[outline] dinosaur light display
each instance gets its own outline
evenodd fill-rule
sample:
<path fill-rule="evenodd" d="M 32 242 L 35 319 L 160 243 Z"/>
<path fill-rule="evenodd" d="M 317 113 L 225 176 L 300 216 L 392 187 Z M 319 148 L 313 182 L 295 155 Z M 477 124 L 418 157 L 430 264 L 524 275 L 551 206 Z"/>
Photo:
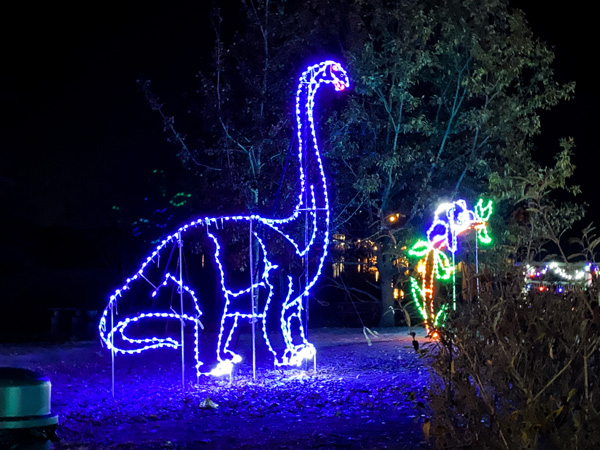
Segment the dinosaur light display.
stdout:
<path fill-rule="evenodd" d="M 433 221 L 427 232 L 427 241 L 419 240 L 408 252 L 409 256 L 422 258 L 416 266 L 416 271 L 420 274 L 421 284 L 414 278 L 410 278 L 412 295 L 425 322 L 426 329 L 429 335 L 442 321 L 449 305 L 445 304 L 436 311 L 434 304 L 434 292 L 435 280 L 448 280 L 452 277 L 453 285 L 453 293 L 452 306 L 456 310 L 455 263 L 455 255 L 458 249 L 458 236 L 470 230 L 475 230 L 477 235 L 476 241 L 487 245 L 492 242 L 487 229 L 487 223 L 493 211 L 492 200 L 484 206 L 483 199 L 479 199 L 473 211 L 468 209 L 465 200 L 460 200 L 450 203 L 443 203 L 436 209 Z M 443 250 L 448 249 L 451 253 L 452 263 Z"/>
<path fill-rule="evenodd" d="M 268 218 L 257 215 L 237 216 L 201 217 L 187 223 L 162 240 L 141 265 L 138 271 L 111 295 L 99 323 L 100 338 L 113 353 L 132 354 L 159 348 L 182 349 L 184 344 L 184 323 L 192 323 L 194 332 L 196 368 L 197 374 L 208 373 L 215 375 L 229 374 L 242 357 L 231 348 L 235 332 L 241 320 L 261 323 L 263 336 L 276 365 L 297 365 L 316 354 L 315 348 L 307 339 L 302 321 L 303 300 L 317 280 L 322 270 L 329 242 L 329 204 L 326 179 L 318 145 L 313 113 L 316 93 L 321 86 L 330 84 L 339 92 L 349 87 L 348 76 L 340 64 L 329 60 L 309 67 L 300 75 L 295 102 L 297 126 L 299 173 L 299 193 L 292 214 L 284 218 Z M 216 354 L 217 366 L 203 373 L 199 349 L 201 322 L 200 297 L 192 290 L 193 276 L 184 281 L 182 256 L 184 240 L 194 242 L 193 233 L 200 233 L 212 248 L 224 305 L 218 333 Z M 248 230 L 248 248 L 259 255 L 255 278 L 251 269 L 250 284 L 242 289 L 232 289 L 224 257 L 226 237 L 236 228 Z M 149 301 L 159 296 L 170 285 L 180 296 L 181 311 L 139 313 L 123 319 L 118 318 L 118 302 L 136 293 L 136 298 L 147 296 Z M 143 323 L 162 320 L 178 320 L 181 324 L 181 335 L 178 339 L 171 337 L 150 337 L 132 338 L 128 332 Z M 278 339 L 282 344 L 273 344 L 267 324 L 269 320 L 279 323 Z M 292 271 L 294 265 L 301 268 L 302 277 Z M 176 248 L 180 256 L 177 264 L 172 257 Z M 166 256 L 168 262 L 161 267 L 160 259 Z M 162 277 L 154 273 L 166 272 Z M 263 304 L 261 312 L 256 307 Z M 191 312 L 184 312 L 186 305 Z"/>

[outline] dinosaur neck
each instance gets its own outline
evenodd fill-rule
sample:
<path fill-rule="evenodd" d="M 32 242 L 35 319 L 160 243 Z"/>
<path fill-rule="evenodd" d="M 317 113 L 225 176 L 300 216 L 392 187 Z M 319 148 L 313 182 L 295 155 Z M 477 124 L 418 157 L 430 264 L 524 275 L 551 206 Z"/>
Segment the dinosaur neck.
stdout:
<path fill-rule="evenodd" d="M 302 255 L 304 259 L 305 275 L 303 282 L 305 293 L 315 282 L 322 269 L 327 251 L 329 239 L 329 205 L 326 181 L 317 140 L 313 114 L 315 103 L 315 97 L 321 83 L 314 78 L 314 73 L 308 69 L 301 77 L 296 96 L 296 113 L 297 119 L 301 188 L 297 210 L 305 220 L 306 225 L 313 224 L 304 228 L 304 248 Z"/>
<path fill-rule="evenodd" d="M 320 85 L 318 81 L 304 75 L 300 80 L 296 97 L 296 114 L 297 118 L 300 172 L 301 182 L 301 189 L 299 201 L 299 209 L 313 208 L 313 193 L 316 208 L 326 211 L 327 223 L 329 219 L 329 204 L 325 177 L 317 140 L 313 112 L 315 104 L 315 97 Z"/>

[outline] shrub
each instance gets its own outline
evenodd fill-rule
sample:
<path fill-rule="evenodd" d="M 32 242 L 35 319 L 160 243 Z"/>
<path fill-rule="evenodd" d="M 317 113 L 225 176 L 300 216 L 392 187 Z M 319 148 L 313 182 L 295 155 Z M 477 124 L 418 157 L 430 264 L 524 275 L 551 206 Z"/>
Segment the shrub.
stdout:
<path fill-rule="evenodd" d="M 438 448 L 509 449 L 583 449 L 600 448 L 600 309 L 598 305 L 598 285 L 561 295 L 535 291 L 523 293 L 521 283 L 506 279 L 472 303 L 460 304 L 458 310 L 449 316 L 443 328 L 439 330 L 439 339 L 430 345 L 427 354 L 431 361 L 434 379 L 430 402 L 432 416 L 431 427 Z"/>

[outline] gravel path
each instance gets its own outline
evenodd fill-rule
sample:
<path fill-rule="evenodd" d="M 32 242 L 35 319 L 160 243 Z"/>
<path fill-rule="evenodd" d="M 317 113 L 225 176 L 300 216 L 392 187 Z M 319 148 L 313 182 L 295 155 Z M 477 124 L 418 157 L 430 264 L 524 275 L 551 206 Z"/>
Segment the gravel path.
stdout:
<path fill-rule="evenodd" d="M 253 382 L 248 336 L 241 336 L 238 348 L 246 357 L 232 379 L 201 376 L 198 384 L 191 367 L 186 369 L 188 376 L 185 392 L 181 386 L 180 353 L 170 350 L 158 350 L 151 354 L 118 356 L 116 360 L 116 397 L 112 399 L 110 353 L 95 342 L 55 344 L 0 345 L 1 364 L 38 370 L 52 380 L 52 410 L 59 415 L 58 438 L 49 447 L 56 450 L 147 449 L 400 449 L 430 448 L 423 442 L 422 419 L 417 407 L 425 398 L 430 375 L 413 348 L 407 328 L 381 331 L 369 346 L 361 329 L 311 329 L 310 339 L 318 350 L 317 371 L 312 371 L 312 364 L 305 369 L 275 370 L 267 359 L 258 359 L 257 379 Z M 423 344 L 424 338 L 422 331 L 416 338 Z"/>

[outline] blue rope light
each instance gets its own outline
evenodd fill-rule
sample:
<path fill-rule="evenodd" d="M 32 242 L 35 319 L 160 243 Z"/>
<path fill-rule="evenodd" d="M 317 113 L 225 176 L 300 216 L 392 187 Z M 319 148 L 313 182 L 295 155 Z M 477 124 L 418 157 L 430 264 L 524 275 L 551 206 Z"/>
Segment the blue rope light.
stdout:
<path fill-rule="evenodd" d="M 158 265 L 160 255 L 165 247 L 193 228 L 206 227 L 206 233 L 215 246 L 214 256 L 220 277 L 221 289 L 225 302 L 217 343 L 217 366 L 207 373 L 214 375 L 230 374 L 235 364 L 241 362 L 241 356 L 232 351 L 230 346 L 240 319 L 261 320 L 263 334 L 268 348 L 273 355 L 276 365 L 299 365 L 305 359 L 314 357 L 316 350 L 307 340 L 301 318 L 303 309 L 302 299 L 314 285 L 321 274 L 328 248 L 330 215 L 326 179 L 318 146 L 313 113 L 316 93 L 323 84 L 331 84 L 338 92 L 350 87 L 347 73 L 338 62 L 327 60 L 309 67 L 300 75 L 295 103 L 297 124 L 300 191 L 296 206 L 290 217 L 275 219 L 262 217 L 258 215 L 209 217 L 199 218 L 186 224 L 161 241 L 141 265 L 139 270 L 111 295 L 99 323 L 100 339 L 115 353 L 136 354 L 146 350 L 161 348 L 179 349 L 183 343 L 169 337 L 165 338 L 153 337 L 141 339 L 130 338 L 125 333 L 127 326 L 145 319 L 176 319 L 194 323 L 196 369 L 198 375 L 203 364 L 199 359 L 199 331 L 202 326 L 199 320 L 201 313 L 198 300 L 193 290 L 180 280 L 167 273 L 160 287 L 154 286 L 146 275 L 147 267 Z M 226 274 L 222 263 L 221 246 L 216 232 L 233 223 L 254 223 L 262 226 L 253 233 L 262 253 L 262 272 L 253 286 L 234 292 L 226 286 Z M 142 278 L 154 287 L 150 297 L 156 296 L 160 288 L 172 283 L 192 298 L 196 316 L 186 315 L 182 313 L 145 313 L 118 321 L 110 330 L 108 317 L 133 282 Z M 311 270 L 304 284 L 288 274 L 281 265 L 275 264 L 268 250 L 269 245 L 276 236 L 283 237 L 285 242 L 291 245 L 297 257 L 304 260 L 304 270 L 308 270 L 308 258 L 319 260 L 316 269 Z M 303 211 L 310 217 L 311 231 L 309 240 L 301 245 L 291 234 L 291 230 L 298 222 Z M 274 348 L 267 334 L 267 319 L 279 313 L 278 321 L 285 346 L 283 350 Z M 263 312 L 243 313 L 248 304 L 241 304 L 253 292 L 266 293 L 266 302 Z M 287 279 L 287 289 L 278 293 L 274 286 L 278 274 Z M 298 336 L 293 334 L 294 322 L 297 322 Z M 281 311 L 273 307 L 275 302 L 281 302 Z M 115 336 L 119 342 L 115 345 Z"/>

